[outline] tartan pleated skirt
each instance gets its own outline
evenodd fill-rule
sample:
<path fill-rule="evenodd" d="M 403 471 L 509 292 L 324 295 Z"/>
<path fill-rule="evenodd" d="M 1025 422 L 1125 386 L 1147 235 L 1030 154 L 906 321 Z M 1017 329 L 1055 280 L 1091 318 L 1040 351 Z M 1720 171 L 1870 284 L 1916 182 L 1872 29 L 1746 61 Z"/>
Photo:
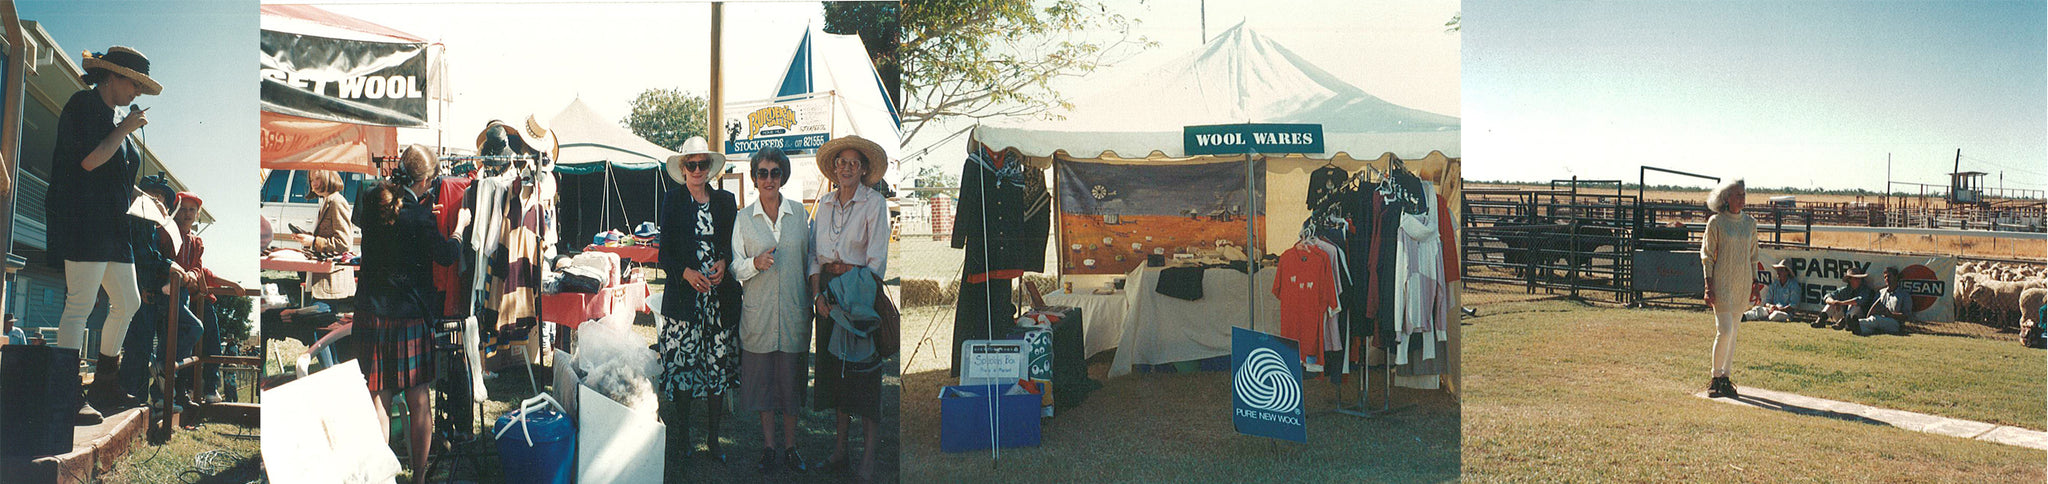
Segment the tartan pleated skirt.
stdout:
<path fill-rule="evenodd" d="M 368 389 L 373 393 L 385 390 L 396 391 L 431 382 L 434 378 L 433 345 L 433 332 L 428 320 L 416 318 L 411 319 L 379 317 L 366 311 L 357 312 L 353 333 L 357 340 L 357 360 L 366 380 Z"/>

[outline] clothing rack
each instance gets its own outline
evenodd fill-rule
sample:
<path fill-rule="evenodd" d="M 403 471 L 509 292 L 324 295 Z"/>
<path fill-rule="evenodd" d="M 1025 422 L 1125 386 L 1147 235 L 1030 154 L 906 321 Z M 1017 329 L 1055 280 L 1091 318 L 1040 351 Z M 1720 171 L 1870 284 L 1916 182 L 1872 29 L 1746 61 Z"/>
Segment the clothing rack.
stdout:
<path fill-rule="evenodd" d="M 1395 413 L 1416 406 L 1412 403 L 1394 404 L 1394 390 L 1395 368 L 1392 355 L 1389 351 L 1385 362 L 1381 366 L 1385 374 L 1379 379 L 1385 395 L 1378 409 L 1371 408 L 1369 396 L 1374 372 L 1369 364 L 1360 374 L 1359 398 L 1354 402 L 1347 402 L 1340 391 L 1336 398 L 1336 413 L 1358 417 L 1373 418 Z M 1396 173 L 1407 174 L 1407 169 L 1396 157 L 1387 172 L 1369 164 L 1359 171 L 1352 174 L 1330 197 L 1357 194 L 1367 183 L 1375 183 L 1379 185 L 1376 191 L 1398 198 L 1411 198 L 1404 188 L 1392 181 Z M 1303 240 L 1313 236 L 1314 231 L 1331 216 L 1339 204 L 1326 202 L 1312 209 L 1310 217 L 1303 223 Z M 1340 361 L 1333 364 L 1348 365 L 1349 361 Z M 1348 324 L 1341 327 L 1349 328 Z M 1325 362 L 1326 366 L 1333 363 Z"/>

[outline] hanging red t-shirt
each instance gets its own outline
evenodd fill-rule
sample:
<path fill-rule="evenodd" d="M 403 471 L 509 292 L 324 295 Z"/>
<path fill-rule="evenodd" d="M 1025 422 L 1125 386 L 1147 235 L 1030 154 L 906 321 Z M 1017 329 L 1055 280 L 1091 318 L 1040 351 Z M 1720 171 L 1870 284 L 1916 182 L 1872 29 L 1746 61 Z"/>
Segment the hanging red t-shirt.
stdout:
<path fill-rule="evenodd" d="M 1323 324 L 1328 311 L 1338 307 L 1334 278 L 1327 255 L 1315 247 L 1294 247 L 1281 254 L 1277 273 L 1272 289 L 1281 304 L 1281 336 L 1298 341 L 1304 357 L 1315 356 L 1323 346 L 1324 329 Z"/>

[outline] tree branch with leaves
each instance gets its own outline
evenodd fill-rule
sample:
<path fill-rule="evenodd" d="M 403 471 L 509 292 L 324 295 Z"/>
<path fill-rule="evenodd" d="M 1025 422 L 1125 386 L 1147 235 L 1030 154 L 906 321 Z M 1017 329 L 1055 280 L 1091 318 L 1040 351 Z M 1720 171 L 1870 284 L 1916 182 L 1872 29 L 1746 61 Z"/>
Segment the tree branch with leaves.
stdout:
<path fill-rule="evenodd" d="M 898 50 L 906 99 L 903 117 L 905 139 L 912 139 L 928 123 L 936 119 L 961 118 L 981 119 L 1020 116 L 1054 117 L 1053 110 L 1072 106 L 1052 85 L 1055 80 L 1084 76 L 1157 44 L 1132 32 L 1139 20 L 1111 12 L 1105 4 L 1074 0 L 1057 0 L 1040 9 L 1027 0 L 915 0 L 902 3 L 903 41 Z M 1094 40 L 1106 32 L 1118 35 L 1114 40 Z"/>
<path fill-rule="evenodd" d="M 704 97 L 673 88 L 665 89 L 649 89 L 640 93 L 632 102 L 632 111 L 619 123 L 640 137 L 668 149 L 674 149 L 693 136 L 703 136 L 706 132 L 708 103 Z"/>

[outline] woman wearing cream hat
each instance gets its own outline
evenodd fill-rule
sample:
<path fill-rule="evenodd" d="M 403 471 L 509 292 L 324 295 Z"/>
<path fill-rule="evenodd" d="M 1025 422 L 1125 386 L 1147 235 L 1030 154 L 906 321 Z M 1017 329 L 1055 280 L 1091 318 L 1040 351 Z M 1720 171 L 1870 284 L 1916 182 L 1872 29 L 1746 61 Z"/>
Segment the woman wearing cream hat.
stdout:
<path fill-rule="evenodd" d="M 737 212 L 737 198 L 731 192 L 716 188 L 711 182 L 724 170 L 726 159 L 722 152 L 711 150 L 703 137 L 691 137 L 679 149 L 683 153 L 667 158 L 664 169 L 681 187 L 668 191 L 661 204 L 659 261 L 667 276 L 657 346 L 663 370 L 655 385 L 662 394 L 672 448 L 687 456 L 694 453 L 695 446 L 689 443 L 688 405 L 695 399 L 705 401 L 707 433 L 705 443 L 709 456 L 718 461 L 726 460 L 718 439 L 724 392 L 738 386 L 741 351 L 737 320 L 739 283 L 727 270 L 732 257 L 731 238 Z"/>

